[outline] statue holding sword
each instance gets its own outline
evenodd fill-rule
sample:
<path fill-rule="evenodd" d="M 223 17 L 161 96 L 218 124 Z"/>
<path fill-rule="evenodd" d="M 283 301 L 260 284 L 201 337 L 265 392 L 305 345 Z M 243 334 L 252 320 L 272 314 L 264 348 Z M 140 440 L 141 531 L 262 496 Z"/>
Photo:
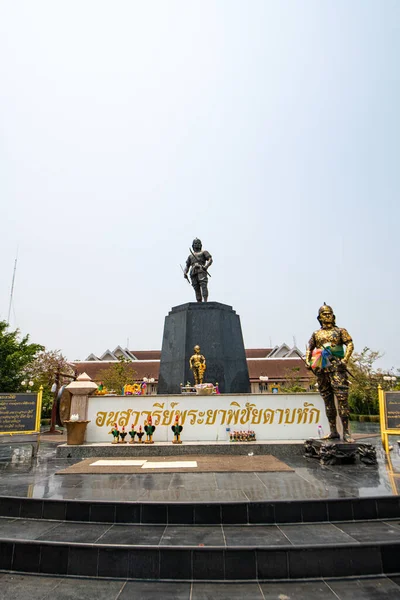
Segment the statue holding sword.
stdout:
<path fill-rule="evenodd" d="M 195 238 L 192 244 L 192 248 L 186 262 L 186 266 L 184 270 L 184 276 L 189 282 L 188 273 L 195 292 L 197 302 L 207 302 L 208 296 L 208 276 L 212 276 L 207 272 L 213 261 L 211 254 L 207 251 L 202 249 L 202 243 L 200 239 Z"/>

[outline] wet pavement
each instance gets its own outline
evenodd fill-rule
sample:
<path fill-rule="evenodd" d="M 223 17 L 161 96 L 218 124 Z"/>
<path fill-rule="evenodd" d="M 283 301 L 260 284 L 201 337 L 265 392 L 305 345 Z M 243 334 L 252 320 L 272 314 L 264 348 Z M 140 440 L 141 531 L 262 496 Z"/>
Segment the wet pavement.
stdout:
<path fill-rule="evenodd" d="M 42 442 L 37 458 L 30 458 L 31 450 L 29 446 L 0 448 L 0 496 L 13 496 L 38 498 L 157 502 L 211 502 L 283 500 L 299 500 L 397 495 L 400 491 L 400 455 L 396 438 L 391 440 L 394 447 L 389 465 L 386 460 L 378 437 L 365 439 L 365 442 L 376 444 L 377 448 L 378 464 L 370 466 L 359 462 L 347 465 L 321 466 L 318 460 L 295 455 L 284 460 L 295 471 L 274 473 L 185 473 L 105 474 L 86 475 L 82 474 L 56 475 L 57 472 L 78 461 L 71 459 L 56 458 L 56 443 L 62 443 L 61 437 Z"/>

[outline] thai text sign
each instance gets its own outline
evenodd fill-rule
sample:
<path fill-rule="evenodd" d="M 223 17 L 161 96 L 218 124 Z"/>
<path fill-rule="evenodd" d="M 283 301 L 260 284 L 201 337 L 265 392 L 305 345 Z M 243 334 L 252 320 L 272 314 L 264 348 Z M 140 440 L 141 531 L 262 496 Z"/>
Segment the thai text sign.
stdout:
<path fill-rule="evenodd" d="M 384 404 L 386 425 L 386 429 L 391 430 L 400 430 L 400 392 L 386 392 L 384 395 L 385 400 Z"/>
<path fill-rule="evenodd" d="M 0 434 L 18 433 L 18 434 L 38 432 L 40 427 L 40 394 L 26 393 L 0 393 Z"/>
<path fill-rule="evenodd" d="M 88 413 L 87 442 L 112 442 L 110 433 L 114 423 L 128 431 L 133 427 L 137 430 L 151 414 L 156 430 L 153 437 L 154 441 L 170 441 L 174 438 L 171 427 L 174 423 L 176 415 L 180 414 L 183 431 L 181 437 L 183 441 L 228 441 L 230 431 L 255 431 L 257 441 L 276 440 L 301 440 L 317 436 L 319 424 L 327 432 L 329 427 L 322 398 L 317 394 L 291 394 L 287 395 L 257 394 L 225 394 L 208 396 L 191 395 L 141 396 L 94 396 L 89 398 Z"/>

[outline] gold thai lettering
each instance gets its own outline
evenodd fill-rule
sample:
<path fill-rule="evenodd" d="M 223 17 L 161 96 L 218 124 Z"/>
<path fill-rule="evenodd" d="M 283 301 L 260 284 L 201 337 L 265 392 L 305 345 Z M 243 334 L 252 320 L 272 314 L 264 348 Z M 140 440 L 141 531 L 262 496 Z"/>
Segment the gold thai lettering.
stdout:
<path fill-rule="evenodd" d="M 106 421 L 107 413 L 108 412 L 98 412 L 96 418 L 96 425 L 99 427 L 103 427 Z"/>
<path fill-rule="evenodd" d="M 250 420 L 250 415 L 252 411 L 255 406 L 255 404 L 247 402 L 245 405 L 245 408 L 241 410 L 240 417 L 240 423 L 244 425 L 245 424 Z"/>
<path fill-rule="evenodd" d="M 204 424 L 209 425 L 214 425 L 215 423 L 218 412 L 217 410 L 208 409 L 206 413 L 207 414 L 206 423 Z"/>
<path fill-rule="evenodd" d="M 306 422 L 309 411 L 309 407 L 314 405 L 306 402 L 303 403 L 303 408 L 298 408 L 297 411 L 297 424 L 301 424 L 299 423 L 305 424 Z"/>
<path fill-rule="evenodd" d="M 274 410 L 270 409 L 265 409 L 263 412 L 264 417 L 263 419 L 263 423 L 266 424 L 272 424 L 274 420 L 275 412 Z"/>
<path fill-rule="evenodd" d="M 162 425 L 165 426 L 169 426 L 172 424 L 175 411 L 165 410 L 163 413 L 163 418 Z"/>
<path fill-rule="evenodd" d="M 155 403 L 152 408 L 157 407 L 159 408 L 153 412 L 153 422 L 155 426 L 160 425 L 162 415 L 165 404 L 165 403 L 159 404 L 161 403 Z"/>
<path fill-rule="evenodd" d="M 320 410 L 315 408 L 310 409 L 309 418 L 309 423 L 318 423 L 320 419 Z M 315 421 L 314 419 L 315 416 Z"/>
<path fill-rule="evenodd" d="M 121 426 L 127 427 L 129 423 L 131 412 L 132 414 L 132 409 L 129 409 L 125 411 L 122 411 L 119 419 L 118 424 Z"/>
<path fill-rule="evenodd" d="M 285 408 L 285 424 L 293 424 L 296 416 L 297 409 L 291 409 L 287 408 L 286 410 Z"/>
<path fill-rule="evenodd" d="M 106 425 L 109 426 L 113 425 L 115 422 L 118 422 L 119 412 L 120 411 L 114 412 L 112 411 L 108 413 L 108 417 L 107 420 Z"/>
<path fill-rule="evenodd" d="M 179 403 L 175 402 L 170 404 L 171 409 L 165 409 L 166 403 L 156 403 L 152 405 L 153 410 L 135 411 L 131 408 L 123 411 L 97 411 L 95 422 L 97 427 L 111 427 L 115 422 L 119 426 L 131 426 L 135 427 L 142 421 L 146 421 L 151 414 L 154 425 L 171 426 L 176 416 L 180 414 L 180 421 L 182 425 L 204 425 L 208 426 L 219 425 L 258 425 L 283 424 L 287 425 L 316 424 L 320 421 L 321 411 L 311 403 L 303 402 L 303 406 L 294 408 L 279 408 L 275 410 L 270 408 L 258 408 L 255 403 L 247 402 L 244 406 L 235 401 L 230 403 L 229 409 L 208 409 L 203 411 L 199 409 L 186 409 L 182 411 L 171 406 L 178 407 Z"/>

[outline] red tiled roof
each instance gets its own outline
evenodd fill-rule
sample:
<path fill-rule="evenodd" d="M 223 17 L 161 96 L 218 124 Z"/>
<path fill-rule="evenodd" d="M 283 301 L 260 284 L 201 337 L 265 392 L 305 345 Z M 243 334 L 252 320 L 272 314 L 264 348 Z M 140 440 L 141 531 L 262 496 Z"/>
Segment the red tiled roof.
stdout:
<path fill-rule="evenodd" d="M 247 359 L 256 358 L 266 358 L 268 354 L 272 351 L 272 348 L 262 348 L 258 349 L 247 349 L 245 350 L 246 356 Z"/>
<path fill-rule="evenodd" d="M 141 350 L 137 351 L 133 350 L 129 350 L 129 352 L 133 355 L 139 360 L 160 360 L 161 356 L 161 350 Z"/>
<path fill-rule="evenodd" d="M 117 364 L 117 361 L 110 362 L 94 361 L 87 361 L 85 362 L 76 362 L 75 364 L 78 374 L 80 374 L 84 372 L 95 381 L 99 382 L 102 378 L 102 373 L 111 366 Z M 159 368 L 160 364 L 159 362 L 136 362 L 134 361 L 126 364 L 132 371 L 133 375 L 133 379 L 140 380 L 144 377 L 158 379 Z"/>
<path fill-rule="evenodd" d="M 302 359 L 298 358 L 284 359 L 275 359 L 257 360 L 247 359 L 250 380 L 258 380 L 260 375 L 266 376 L 270 379 L 283 380 L 293 376 L 303 378 L 310 379 L 311 375 L 309 370 L 306 367 Z M 299 368 L 299 371 L 293 372 L 292 368 Z"/>

